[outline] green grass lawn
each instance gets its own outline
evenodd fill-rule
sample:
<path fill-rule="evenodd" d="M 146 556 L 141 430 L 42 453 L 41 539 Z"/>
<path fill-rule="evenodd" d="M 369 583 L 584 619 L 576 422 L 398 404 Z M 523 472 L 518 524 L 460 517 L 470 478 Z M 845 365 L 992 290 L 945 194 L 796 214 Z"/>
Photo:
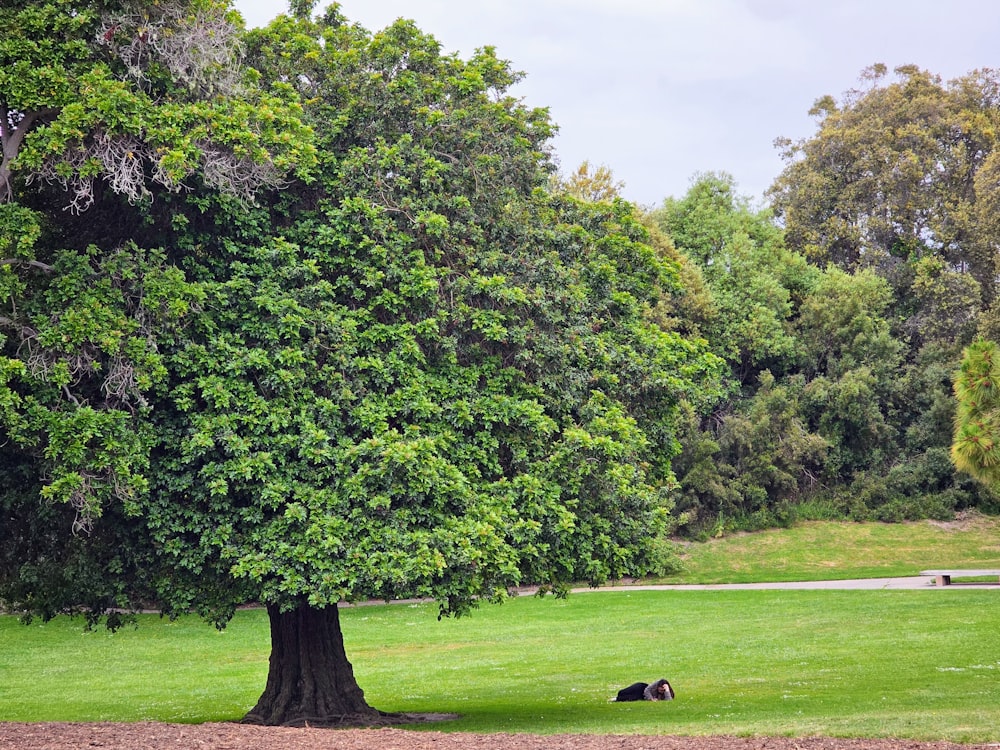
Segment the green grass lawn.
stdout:
<path fill-rule="evenodd" d="M 435 729 L 462 731 L 824 735 L 1000 742 L 1000 590 L 951 589 L 906 591 L 629 591 L 574 594 L 566 601 L 520 597 L 501 606 L 485 606 L 468 618 L 437 622 L 435 605 L 377 605 L 343 609 L 345 639 L 358 679 L 372 705 L 390 711 L 459 713 L 459 720 L 431 725 Z M 143 615 L 138 629 L 85 632 L 81 621 L 64 618 L 25 627 L 12 617 L 0 617 L 0 721 L 219 721 L 239 719 L 257 700 L 266 678 L 269 638 L 265 612 L 240 611 L 222 633 L 192 617 L 173 622 Z M 928 567 L 1000 567 L 1000 519 L 974 516 L 958 524 L 868 524 L 809 522 L 786 530 L 738 535 L 684 547 L 686 571 L 669 582 L 743 582 L 913 575 Z M 670 679 L 679 697 L 671 703 L 607 703 L 618 688 L 636 680 L 650 681 L 662 676 Z"/>
<path fill-rule="evenodd" d="M 579 593 L 564 601 L 523 597 L 498 606 L 486 606 L 467 618 L 438 622 L 434 605 L 366 605 L 343 611 L 345 637 L 357 676 L 371 704 L 387 711 L 456 712 L 463 718 L 431 728 L 458 731 L 834 735 L 986 742 L 1000 740 L 1000 652 L 997 648 L 1000 592 L 990 590 L 920 591 L 647 591 Z M 242 611 L 221 634 L 193 617 L 172 623 L 147 615 L 135 630 L 83 632 L 80 621 L 60 620 L 24 627 L 11 617 L 0 617 L 0 719 L 19 721 L 200 721 L 237 719 L 254 703 L 264 683 L 268 652 L 267 619 L 263 611 Z M 647 680 L 668 676 L 679 696 L 674 703 L 607 703 L 617 689 L 637 679 Z"/>
<path fill-rule="evenodd" d="M 962 521 L 947 523 L 928 521 L 895 524 L 838 522 L 805 522 L 788 529 L 779 529 L 747 534 L 736 534 L 708 542 L 684 545 L 681 556 L 686 570 L 661 580 L 670 583 L 729 583 L 911 576 L 929 568 L 1000 568 L 1000 517 L 971 515 Z"/>

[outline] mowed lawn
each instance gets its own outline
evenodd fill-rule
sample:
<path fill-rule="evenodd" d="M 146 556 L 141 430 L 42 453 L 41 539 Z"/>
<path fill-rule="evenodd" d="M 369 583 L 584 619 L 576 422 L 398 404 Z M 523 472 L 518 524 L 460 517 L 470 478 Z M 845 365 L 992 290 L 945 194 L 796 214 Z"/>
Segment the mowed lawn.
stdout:
<path fill-rule="evenodd" d="M 704 543 L 686 544 L 680 547 L 683 571 L 661 580 L 670 583 L 729 583 L 870 578 L 917 575 L 921 570 L 948 567 L 973 569 L 1000 568 L 1000 517 L 968 513 L 958 520 L 946 522 L 926 521 L 901 523 L 803 522 L 790 528 L 730 535 Z"/>
<path fill-rule="evenodd" d="M 389 711 L 458 713 L 461 719 L 432 725 L 445 731 L 828 735 L 990 742 L 1000 740 L 1000 590 L 955 588 L 912 591 L 639 591 L 580 593 L 563 600 L 520 597 L 499 606 L 487 605 L 468 618 L 438 621 L 432 604 L 362 605 L 342 610 L 345 636 L 358 679 L 372 705 Z M 234 721 L 253 705 L 265 681 L 268 652 L 267 617 L 261 610 L 240 611 L 227 630 L 220 633 L 193 617 L 173 623 L 144 615 L 137 630 L 83 632 L 82 622 L 65 619 L 25 627 L 10 617 L 0 618 L 0 719 L 10 721 Z M 678 695 L 673 703 L 608 703 L 617 689 L 633 681 L 662 677 L 670 679 Z"/>

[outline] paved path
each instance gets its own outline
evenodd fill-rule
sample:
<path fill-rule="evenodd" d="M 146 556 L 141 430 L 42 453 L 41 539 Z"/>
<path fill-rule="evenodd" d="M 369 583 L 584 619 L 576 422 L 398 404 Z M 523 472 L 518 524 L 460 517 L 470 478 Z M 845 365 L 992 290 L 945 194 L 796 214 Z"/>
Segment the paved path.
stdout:
<path fill-rule="evenodd" d="M 717 584 L 639 584 L 611 585 L 596 587 L 580 587 L 571 589 L 571 593 L 620 592 L 668 590 L 766 590 L 887 590 L 922 589 L 942 591 L 968 589 L 1000 589 L 1000 582 L 970 583 L 953 583 L 947 586 L 937 587 L 933 576 L 900 577 L 800 582 L 780 582 Z M 349 607 L 384 604 L 382 600 L 350 603 L 342 602 L 338 606 Z M 398 604 L 426 603 L 434 600 L 429 599 L 404 599 L 391 601 Z M 534 595 L 538 587 L 523 587 L 516 590 L 518 595 Z"/>
<path fill-rule="evenodd" d="M 975 588 L 980 589 L 992 588 L 1000 590 L 1000 582 L 976 583 L 953 583 L 949 586 L 937 587 L 933 576 L 902 577 L 838 580 L 803 582 L 783 582 L 724 584 L 673 584 L 651 585 L 644 584 L 630 585 L 604 586 L 597 589 L 591 588 L 582 588 L 572 589 L 577 593 L 600 591 L 671 590 L 735 590 L 739 589 L 756 590 L 764 589 L 839 590 L 883 589 L 912 589 L 951 590 Z"/>

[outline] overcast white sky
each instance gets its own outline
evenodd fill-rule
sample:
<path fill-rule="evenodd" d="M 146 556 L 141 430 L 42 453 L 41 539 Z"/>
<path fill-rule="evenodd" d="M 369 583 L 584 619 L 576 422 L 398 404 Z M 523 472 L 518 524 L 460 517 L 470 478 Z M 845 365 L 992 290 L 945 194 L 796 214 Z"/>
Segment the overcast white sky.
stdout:
<path fill-rule="evenodd" d="M 948 80 L 979 68 L 1000 67 L 1000 3 L 996 0 L 341 0 L 345 17 L 375 32 L 404 16 L 436 37 L 445 51 L 468 56 L 476 48 L 490 44 L 528 78 L 513 91 L 531 106 L 547 106 L 560 129 L 554 144 L 563 172 L 570 172 L 584 160 L 609 166 L 625 185 L 624 196 L 643 205 L 658 205 L 666 196 L 683 196 L 697 171 L 727 171 L 735 177 L 741 193 L 758 199 L 783 167 L 772 141 L 779 136 L 802 138 L 816 130 L 807 110 L 823 94 L 839 95 L 857 85 L 860 70 L 878 61 L 892 67 L 913 63 Z M 249 25 L 262 25 L 286 7 L 281 0 L 235 0 Z"/>

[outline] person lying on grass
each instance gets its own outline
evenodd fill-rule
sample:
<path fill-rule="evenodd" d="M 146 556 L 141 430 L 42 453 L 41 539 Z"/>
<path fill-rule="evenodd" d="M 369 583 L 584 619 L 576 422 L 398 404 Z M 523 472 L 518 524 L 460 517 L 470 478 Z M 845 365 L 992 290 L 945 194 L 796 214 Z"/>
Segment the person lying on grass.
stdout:
<path fill-rule="evenodd" d="M 657 701 L 674 699 L 675 694 L 669 682 L 665 679 L 660 679 L 651 684 L 637 682 L 618 691 L 615 701 L 619 702 L 644 700 Z"/>

